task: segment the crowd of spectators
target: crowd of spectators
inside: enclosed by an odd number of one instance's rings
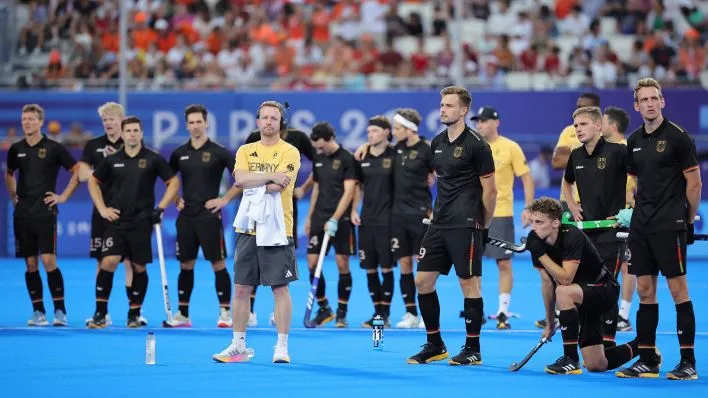
[[[706,44],[708,21],[704,0],[461,0],[463,25],[455,30],[455,0],[404,1],[386,0],[125,0],[129,13],[129,32],[126,55],[129,76],[138,89],[184,88],[217,89],[263,88],[301,90],[335,87],[356,90],[370,89],[373,81],[384,77],[388,88],[420,82],[438,87],[461,75],[484,86],[504,88],[507,76],[516,72],[543,73],[559,82],[571,75],[585,75],[584,84],[603,88],[626,85],[633,76],[652,76],[667,84],[697,84],[707,67]],[[43,85],[72,89],[115,84],[119,70],[119,5],[117,0],[27,0],[29,20],[19,28],[18,57],[46,56],[48,65],[20,83],[25,87]],[[462,40],[462,51],[454,51],[456,33]]]

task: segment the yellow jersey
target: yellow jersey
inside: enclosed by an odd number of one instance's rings
[[[559,137],[558,141],[556,145],[556,149],[560,147],[568,147],[571,151],[576,148],[582,146],[582,144],[577,137],[576,132],[574,125],[569,125],[563,129]],[[575,185],[573,185],[573,196],[576,202],[580,202],[579,194]],[[564,195],[561,189],[560,197],[560,201],[563,202],[565,201]]]
[[[488,143],[491,149],[495,165],[495,179],[497,190],[497,200],[494,215],[494,217],[513,217],[513,192],[514,178],[522,176],[530,171],[524,154],[520,146],[515,142],[503,136],[499,136],[496,140]]]
[[[236,154],[235,165],[234,169],[239,170],[258,173],[270,173],[281,172],[286,174],[290,178],[291,182],[285,189],[281,191],[281,200],[288,237],[293,237],[293,200],[292,200],[297,174],[301,164],[301,159],[299,151],[292,145],[280,139],[275,145],[264,145],[260,141],[240,146]]]

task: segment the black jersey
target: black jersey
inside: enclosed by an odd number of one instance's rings
[[[432,196],[428,184],[427,177],[429,173],[433,172],[433,158],[430,146],[422,139],[414,145],[408,147],[405,142],[398,142],[394,148],[396,152],[394,172],[394,198],[392,210],[392,214],[427,216],[432,207]]]
[[[576,183],[583,211],[583,220],[603,220],[616,214],[625,207],[627,171],[626,158],[626,148],[623,144],[607,142],[604,138],[600,138],[595,147],[592,154],[588,154],[585,146],[578,147],[571,152],[565,171],[564,178],[570,184]]]
[[[206,141],[199,149],[193,148],[191,140],[175,150],[170,157],[169,164],[172,170],[181,174],[182,186],[182,196],[185,202],[185,206],[180,212],[182,216],[205,218],[218,217],[219,213],[214,213],[204,207],[207,201],[218,197],[223,174],[226,168],[233,173],[234,165],[234,158],[226,149],[210,140]]]
[[[687,213],[686,182],[683,173],[698,168],[695,143],[690,135],[682,128],[666,118],[656,131],[647,134],[643,125],[633,132],[627,141],[628,173],[638,178],[638,185],[631,227],[642,229],[646,232],[655,232],[685,229]]]
[[[155,205],[155,194],[154,190],[157,176],[166,181],[173,177],[174,173],[164,158],[156,152],[143,147],[135,157],[129,157],[124,149],[110,156],[95,169],[94,176],[101,184],[105,182],[109,183],[110,199],[105,203],[107,207],[115,208],[121,212],[117,224],[124,225],[149,217]]]
[[[319,155],[315,156],[313,168],[313,180],[318,183],[319,191],[312,217],[311,224],[319,226],[324,225],[329,218],[333,215],[344,192],[344,180],[356,180],[357,176],[354,158],[352,154],[345,149],[341,147],[329,156],[323,156]],[[351,212],[351,203],[350,205],[342,217],[348,217]]]
[[[70,170],[75,166],[76,161],[63,145],[43,135],[38,143],[31,147],[24,138],[12,145],[7,154],[7,173],[13,176],[15,171],[19,172],[17,187],[18,202],[14,212],[14,217],[34,217],[58,214],[57,206],[50,207],[43,202],[47,192],[56,192],[56,183],[60,167]]]
[[[301,131],[296,129],[288,129],[282,139],[288,143],[296,147],[299,152],[312,162],[317,154],[308,135]],[[246,139],[245,144],[256,142],[261,140],[259,129],[251,133]]]
[[[369,150],[362,161],[356,163],[358,173],[358,177],[363,186],[363,200],[361,212],[361,218],[362,226],[382,226],[389,225],[390,216],[393,199],[394,182],[393,177],[394,164],[396,156],[396,150],[388,146],[384,152],[377,156],[372,155]]]
[[[115,142],[111,142],[106,135],[105,135],[89,140],[84,147],[80,161],[84,162],[94,169],[108,157],[111,153],[115,153],[123,148],[123,142],[122,138],[118,138]],[[101,184],[101,191],[105,202],[109,199],[110,191],[107,184]],[[98,212],[94,205],[93,212],[98,214]],[[109,152],[107,148],[111,147],[114,151]]]
[[[436,136],[433,140],[431,146],[433,153],[433,164],[438,177],[437,186],[437,195],[434,207],[432,228],[449,228],[472,227],[483,228],[484,222],[484,209],[482,199],[483,192],[480,178],[493,174],[495,170],[491,149],[486,141],[473,129],[466,127],[460,136],[451,143],[446,130]]]
[[[578,284],[593,284],[602,282],[612,275],[604,268],[604,263],[597,249],[591,241],[589,237],[576,227],[571,225],[562,225],[560,228],[558,238],[552,247],[544,242],[546,249],[546,254],[557,264],[562,267],[564,261],[580,263],[572,282]],[[534,268],[545,269],[538,259],[533,259]]]

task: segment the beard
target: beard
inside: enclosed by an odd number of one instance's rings
[[[442,121],[441,119],[441,123],[446,126],[449,126],[457,123],[460,119],[461,118],[453,119],[455,120],[448,118],[447,121]]]

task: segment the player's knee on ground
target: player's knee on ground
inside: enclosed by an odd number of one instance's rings
[[[191,261],[186,261],[181,263],[179,267],[183,270],[193,270],[195,266],[196,260],[189,260]]]
[[[34,256],[36,257],[29,257],[25,258],[26,268],[27,272],[38,272],[39,268],[38,267],[38,257]]]
[[[339,273],[343,273],[345,274],[350,273],[349,259],[350,255],[342,255],[338,254],[334,257],[336,258],[336,262]]]
[[[251,293],[253,289],[253,286],[247,285],[236,284],[235,286],[234,293],[234,297],[245,298],[250,298]]]
[[[583,352],[583,361],[587,370],[590,372],[603,372],[607,370],[607,359],[602,356],[598,355],[586,355]],[[599,346],[600,348],[603,346]]]
[[[470,277],[468,278],[460,278],[459,281],[464,297],[469,298],[476,298],[481,297],[480,278],[476,277]]]
[[[221,261],[217,261],[212,263],[212,268],[214,272],[218,272],[226,268],[225,262],[223,260]],[[194,267],[194,262],[192,265],[192,270]]]
[[[657,276],[641,276],[637,278],[637,294],[640,298],[640,302],[645,303],[656,303],[656,290]]]
[[[50,272],[54,271],[57,268],[56,255],[52,254],[42,254],[41,257],[42,263],[45,270],[45,271]]]
[[[689,297],[687,281],[685,275],[671,278],[667,280],[669,288],[675,304],[680,304],[684,302],[689,301]]]
[[[430,293],[435,290],[435,283],[436,279],[434,273],[428,272],[417,272],[415,279],[415,284],[419,294],[425,294]]]

